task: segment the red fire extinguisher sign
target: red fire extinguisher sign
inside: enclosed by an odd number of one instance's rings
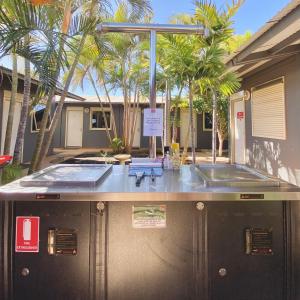
[[[27,216],[19,216],[17,217],[16,218],[16,229],[15,248],[15,252],[35,252],[35,253],[39,252],[39,229],[40,217]]]

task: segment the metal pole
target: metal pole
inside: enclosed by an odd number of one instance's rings
[[[217,91],[213,90],[213,94],[212,95],[213,99],[212,104],[213,104],[212,117],[212,164],[216,164],[216,138],[217,124],[216,119],[217,101],[217,97],[216,92]]]
[[[170,146],[170,117],[169,113],[170,109],[170,105],[169,88],[169,83],[167,79],[166,81],[165,99],[164,113],[165,129],[165,137],[164,146]]]
[[[97,25],[97,31],[102,33],[113,32],[134,33],[138,34],[139,33],[143,33],[150,32],[153,30],[159,33],[184,34],[192,34],[201,35],[206,34],[204,28],[198,25],[192,25],[170,24],[144,24],[122,23],[102,23]]]
[[[155,110],[156,108],[156,31],[151,29],[150,34],[150,75],[149,79],[150,99],[150,108]],[[156,138],[157,137],[154,136],[150,137],[150,147],[149,152],[150,158],[156,158]]]

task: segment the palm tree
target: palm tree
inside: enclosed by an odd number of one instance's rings
[[[44,142],[42,150],[39,156],[33,161],[31,169],[33,171],[40,169],[42,161],[44,160],[48,152],[59,118],[60,118],[64,102],[72,80],[76,67],[78,63],[86,41],[88,35],[94,33],[96,23],[101,21],[101,17],[96,17],[96,12],[99,11],[101,16],[103,5],[107,5],[108,3],[104,1],[96,0],[92,0],[90,4],[87,9],[87,13],[88,19],[91,23],[86,29],[82,31],[82,35],[79,39],[77,50],[67,76],[62,95],[58,104],[55,111],[51,124],[47,138]],[[150,9],[150,6],[148,0],[127,0],[127,2],[124,1],[121,2],[121,6],[126,7],[126,2],[128,4],[132,12],[133,16],[143,16],[146,11],[147,13]]]
[[[24,99],[21,116],[18,136],[15,161],[19,163],[22,144],[22,140],[24,137],[24,129],[26,125],[26,121],[28,108],[27,103],[29,99],[30,87],[29,81],[30,73],[30,61],[34,66],[35,70],[39,77],[41,83],[38,90],[40,94],[48,93],[51,100],[57,85],[57,69],[65,63],[61,50],[57,45],[61,45],[65,39],[65,36],[56,31],[57,24],[61,18],[61,14],[57,7],[52,7],[34,6],[29,2],[21,0],[12,0],[8,1],[2,1],[2,5],[0,9],[0,51],[3,56],[14,48],[15,52],[26,59],[26,69]],[[29,39],[29,34],[32,37]]]
[[[16,52],[15,51],[15,47],[12,47],[10,52],[12,60],[12,70],[11,91],[11,95],[9,105],[9,110],[8,115],[5,135],[4,140],[4,146],[3,153],[7,155],[10,155],[12,149],[10,149],[11,147],[12,132],[13,126],[13,122],[15,110],[17,93],[18,87],[18,57]],[[6,12],[8,16],[12,16],[12,3],[9,1],[4,0],[2,4],[7,6],[6,7]]]
[[[200,72],[201,76],[198,77],[201,86],[201,81],[210,82],[210,89],[212,96],[212,116],[213,120],[212,143],[212,150],[213,164],[216,164],[216,143],[217,121],[217,101],[218,91],[222,86],[222,80],[224,83],[224,76],[231,77],[232,81],[234,87],[230,86],[226,88],[232,92],[238,87],[238,82],[236,76],[233,74],[226,74],[226,69],[222,60],[226,53],[226,45],[232,37],[234,32],[232,27],[233,21],[231,20],[243,3],[243,0],[233,0],[231,6],[227,5],[225,9],[218,9],[217,6],[210,1],[206,0],[199,0],[196,4],[195,20],[204,26],[209,32],[208,36],[201,37],[199,41],[202,48],[207,52],[211,52],[214,57],[212,65],[208,64],[206,72]]]
[[[147,79],[147,74],[146,69],[147,63],[145,59],[144,49],[142,49],[141,42],[143,36],[138,36],[131,34],[112,33],[94,37],[98,50],[99,56],[93,57],[90,63],[93,67],[93,73],[97,75],[98,79],[104,90],[108,99],[110,99],[110,91],[119,89],[118,90],[122,91],[124,100],[123,107],[123,145],[126,151],[130,152],[132,147],[140,99],[142,91],[142,86]],[[114,14],[108,21],[115,22],[142,22],[147,19],[150,12],[146,10],[143,14],[138,14],[128,5],[123,1],[117,8]]]
[[[51,110],[52,102],[55,95],[55,87],[49,91],[48,98],[39,130],[37,138],[36,146],[34,152],[29,170],[29,174],[37,170],[39,166],[40,162],[40,158],[47,128],[48,120]],[[66,34],[68,33],[71,20],[71,15],[72,1],[68,0],[63,7],[63,17],[60,24],[62,34]],[[60,63],[56,62],[55,70],[53,70],[55,74],[54,75],[55,79],[58,80],[61,67]],[[63,55],[62,54],[64,50],[65,41],[61,40],[59,47],[59,55]],[[54,28],[49,27],[53,30]],[[54,24],[49,24],[50,26]]]
[[[83,91],[83,82],[86,78],[90,82],[98,99],[99,103],[102,113],[104,121],[107,138],[111,145],[113,138],[118,138],[116,123],[114,112],[109,93],[105,80],[103,80],[104,76],[104,67],[103,58],[101,54],[101,46],[98,45],[99,40],[96,40],[94,36],[89,36],[86,41],[86,44],[81,54],[73,76],[72,85],[76,86],[80,85]],[[106,96],[111,113],[112,132],[110,131],[108,123],[107,116],[105,113],[104,104],[102,98],[99,93],[100,88],[105,91]],[[74,53],[70,52],[71,60],[73,60]]]
[[[177,142],[178,113],[179,104],[181,103],[181,98],[182,94],[185,84],[181,79],[180,75],[173,73],[168,64],[168,60],[171,54],[169,50],[169,40],[163,35],[159,35],[157,39],[157,58],[158,66],[157,87],[161,87],[161,90],[165,90],[165,135],[166,145]],[[175,23],[173,20],[170,22]]]
[[[11,151],[11,146],[12,134],[13,124],[15,109],[17,93],[18,85],[18,71],[17,66],[18,66],[17,62],[18,58],[16,53],[12,52],[11,55],[13,64],[12,73],[12,79],[11,84],[12,88],[11,91],[11,95],[9,105],[9,109],[7,122],[5,138],[4,145],[4,149],[3,151],[4,155],[10,155]]]
[[[30,60],[39,76],[41,83],[40,89],[49,95],[44,116],[39,134],[37,145],[30,170],[33,171],[39,167],[41,161],[48,150],[66,94],[68,90],[75,66],[77,58],[70,65],[67,59],[66,50],[76,52],[78,57],[84,45],[84,41],[89,33],[94,31],[96,23],[101,21],[101,17],[108,14],[111,7],[110,1],[104,0],[93,0],[90,2],[84,2],[72,0],[64,1],[61,0],[43,1],[12,0],[6,2],[10,4],[13,9],[13,15],[11,18],[7,13],[7,7],[5,2],[1,0],[0,15],[0,51],[4,54],[8,53],[13,47],[17,48],[16,53]],[[60,86],[59,80],[61,72],[68,68],[70,71],[64,87],[64,92],[53,118],[47,141],[45,138],[47,120],[56,87]],[[149,3],[145,0],[128,0],[135,14],[143,14],[143,12],[149,10]],[[30,33],[38,40],[33,43],[33,38],[28,46],[21,42],[25,36]],[[76,50],[69,41],[76,39],[78,42]],[[33,5],[36,4],[44,4],[49,1],[48,5]]]
[[[165,35],[167,53],[165,61],[165,70],[180,80],[183,86],[188,88],[189,110],[189,129],[188,131],[191,136],[191,142],[193,165],[196,161],[195,142],[195,132],[193,108],[193,102],[195,90],[195,81],[202,76],[207,75],[211,68],[218,68],[219,61],[215,59],[216,52],[211,49],[209,51],[203,50],[197,36],[170,35]],[[186,152],[188,140],[186,137],[186,142],[184,146]]]
[[[47,136],[47,139],[44,138],[48,121],[48,116],[50,112],[52,102],[53,92],[49,95],[46,108],[44,112],[43,118],[41,123],[41,127],[39,132],[38,139],[35,151],[29,170],[29,174],[40,169],[43,162],[49,150],[50,145],[52,141],[55,130],[63,108],[64,101],[68,92],[75,69],[79,60],[79,58],[85,44],[86,39],[90,30],[95,26],[96,18],[94,17],[96,5],[97,5],[96,0],[92,0],[90,4],[88,12],[90,21],[93,26],[86,27],[79,38],[77,47],[76,51],[74,48],[75,54],[74,59],[69,70],[61,97],[59,102],[54,113]],[[72,20],[72,0],[68,0],[70,1],[66,1],[64,9],[64,15],[61,30],[63,34],[68,34],[70,29],[70,25]],[[59,76],[60,68],[59,64],[57,64],[56,73],[57,77]],[[63,41],[60,47],[61,54],[64,50],[65,43]]]
[[[216,127],[219,143],[218,155],[222,157],[223,149],[223,143],[228,134],[228,116],[229,96],[235,92],[240,86],[239,80],[235,74],[226,70],[224,64],[214,76],[201,78],[196,83],[196,93],[197,99],[194,106],[198,113],[207,112],[212,113],[212,102],[213,97],[212,92],[213,92],[212,88],[213,86],[218,98],[216,112]],[[251,35],[248,31],[243,35],[234,35],[225,42],[227,43],[223,45],[226,52],[231,53],[233,52],[249,39]]]

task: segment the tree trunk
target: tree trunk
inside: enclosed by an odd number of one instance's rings
[[[216,114],[217,110],[217,99],[215,91],[213,89],[212,100],[213,107],[212,112],[212,163],[215,164],[216,164],[216,140],[217,122]]]
[[[37,139],[35,149],[32,158],[30,167],[27,174],[31,174],[37,170],[37,166],[39,163],[39,159],[43,144],[43,143],[47,128],[48,120],[51,110],[52,102],[55,95],[55,91],[52,89],[49,93],[47,100],[46,106],[44,110],[43,116],[37,136]]]
[[[129,130],[128,135],[128,152],[130,153],[132,149],[133,140],[134,136],[134,130],[136,114],[136,110],[137,92],[137,86],[136,84],[134,91],[134,100],[132,105],[131,106],[131,102],[129,107],[128,126]]]
[[[124,146],[126,151],[128,151],[128,137],[127,133],[128,123],[128,113],[127,115],[128,107],[128,97],[127,88],[125,87],[123,91],[124,98],[124,102],[123,119],[123,144]]]
[[[131,151],[133,146],[134,138],[136,130],[136,127],[139,110],[139,100],[140,98],[138,88],[137,88],[135,97],[133,110],[132,115],[133,123],[131,127],[130,139],[130,143],[129,147],[130,153]]]
[[[179,91],[178,98],[176,100],[175,105],[173,118],[172,125],[172,142],[175,143],[177,142],[177,128],[176,124],[178,119],[178,109],[179,103],[181,99],[181,95],[183,90],[183,86],[181,86]],[[170,102],[171,100],[171,89],[170,91]]]
[[[107,118],[105,112],[101,99],[98,92],[94,81],[90,72],[91,71],[88,71],[88,75],[90,82],[91,82],[97,97],[99,101],[99,102],[103,117],[105,126],[105,128],[108,140],[110,145],[112,144],[112,140],[110,132],[108,126]]]
[[[53,100],[55,96],[56,89],[54,86],[49,92],[47,99],[46,106],[44,110],[43,116],[41,121],[39,130],[37,135],[37,139],[34,152],[32,157],[31,164],[28,171],[28,174],[30,174],[37,170],[37,165],[39,164],[39,160],[40,158],[44,140],[46,133],[48,121],[51,110]],[[60,71],[60,66],[59,62],[57,62],[56,69],[55,80],[58,80],[59,75]],[[64,45],[63,41],[59,47],[59,55],[61,55],[63,50]]]
[[[189,83],[189,112],[190,124],[191,142],[192,157],[192,161],[193,165],[196,163],[196,159],[195,142],[195,128],[194,124],[193,105],[193,85],[191,81]]]
[[[13,164],[18,165],[21,163],[22,159],[22,151],[24,144],[24,139],[25,131],[27,123],[28,113],[30,100],[31,90],[31,76],[30,61],[26,59],[25,60],[25,70],[23,99],[21,111],[20,121],[18,129],[17,137],[14,152]],[[29,35],[25,37],[25,43],[29,43],[30,41],[30,37]]]
[[[111,111],[111,113],[112,121],[111,119],[114,134],[114,138],[118,138],[117,128],[116,126],[114,110],[112,105],[109,93],[107,89],[106,84],[104,80],[104,77],[102,78],[103,82],[103,86],[106,94],[106,96],[108,100]]]
[[[177,142],[177,128],[176,124],[178,116],[178,104],[176,103],[175,105],[173,118],[172,123],[172,142],[175,143]]]
[[[127,85],[127,79],[126,72],[125,59],[122,64],[123,76],[122,81],[122,85],[124,101],[123,120],[123,144],[126,152],[128,152],[129,145],[129,141],[128,132],[129,127],[128,120],[129,122],[130,102],[130,90],[128,90]]]
[[[223,148],[224,138],[221,132],[218,130],[218,135],[219,145],[218,154],[220,158],[223,154]]]
[[[73,76],[80,57],[80,55],[83,49],[87,35],[88,34],[84,33],[80,42],[76,55],[69,72],[60,100],[55,110],[51,124],[47,138],[43,145],[38,162],[34,171],[41,169],[41,165],[45,158],[47,154],[55,132],[58,121],[61,116],[61,114],[65,98],[66,98]]]
[[[15,53],[12,53],[13,70],[12,71],[12,81],[11,85],[12,87],[11,92],[11,96],[9,105],[9,109],[7,122],[5,138],[4,145],[4,152],[3,150],[4,155],[10,155],[11,148],[10,150],[12,136],[13,122],[15,115],[15,109],[17,93],[18,83],[17,56]]]
[[[191,126],[190,124],[191,120],[189,120],[188,130],[185,137],[184,142],[184,146],[183,150],[181,163],[184,164],[185,164],[185,163],[187,156],[188,148],[190,133]]]

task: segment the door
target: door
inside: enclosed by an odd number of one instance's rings
[[[208,253],[208,268],[210,283],[210,295],[209,300],[282,300],[287,298],[282,296],[284,283],[284,256],[283,207],[282,202],[244,202],[243,203],[229,202],[207,203],[207,226],[208,230],[207,235],[208,243],[207,247]],[[270,242],[272,253],[258,252],[255,254],[247,254],[246,250],[249,243],[247,237],[246,231],[250,229],[262,230],[255,242],[250,238],[251,244],[255,244],[264,249],[263,246],[266,241],[262,232],[270,230],[272,231]]]
[[[83,123],[83,109],[80,107],[73,107],[71,108],[67,108],[66,125],[66,147],[82,147],[82,143]]]
[[[63,202],[58,205],[54,202],[24,202],[20,203],[16,203],[15,210],[16,216],[31,216],[40,217],[39,228],[38,232],[39,238],[39,253],[14,252],[13,256],[14,264],[14,271],[11,275],[14,281],[13,285],[14,289],[14,300],[89,300],[90,288],[90,250],[90,223],[91,207],[89,202]],[[54,255],[49,252],[49,230],[59,230],[66,233],[60,235],[59,240],[56,244]],[[70,252],[68,248],[76,248],[76,254]],[[77,241],[75,243],[74,233]],[[69,232],[73,232],[72,237]],[[56,243],[53,239],[52,243]]]
[[[233,159],[234,157],[234,163],[243,164],[245,164],[245,104],[243,100],[242,99],[233,102],[233,106],[234,136],[234,154]]]
[[[107,300],[188,300],[205,299],[202,295],[202,285],[203,279],[199,256],[203,253],[200,242],[196,243],[198,236],[197,230],[203,231],[199,225],[203,219],[201,214],[192,202],[169,203],[165,204],[160,203],[160,207],[164,207],[166,212],[166,227],[160,228],[149,225],[133,228],[132,219],[133,210],[158,209],[157,204],[149,203],[145,205],[137,202],[133,203],[127,202],[109,202],[108,217],[108,225],[107,270]],[[194,282],[199,279],[199,283]],[[198,263],[196,267],[194,262]]]
[[[138,109],[136,117],[136,125],[134,134],[133,145],[134,148],[140,148],[141,132],[141,111],[142,110]],[[131,114],[132,116],[132,111]]]
[[[21,112],[22,102],[23,95],[19,94],[17,94],[17,96],[14,115],[12,132],[12,136],[10,148],[10,155],[13,155],[17,136],[18,128],[19,125]],[[2,123],[1,154],[3,154],[4,146],[6,131],[8,115],[9,111],[10,99],[10,92],[5,92],[3,106]]]
[[[186,138],[188,132],[189,122],[189,113],[190,112],[181,110],[180,113],[180,143],[182,147],[184,147]],[[194,125],[195,131],[194,135],[195,147],[197,147],[197,114],[194,113]],[[191,147],[191,134],[189,134],[188,147]]]

